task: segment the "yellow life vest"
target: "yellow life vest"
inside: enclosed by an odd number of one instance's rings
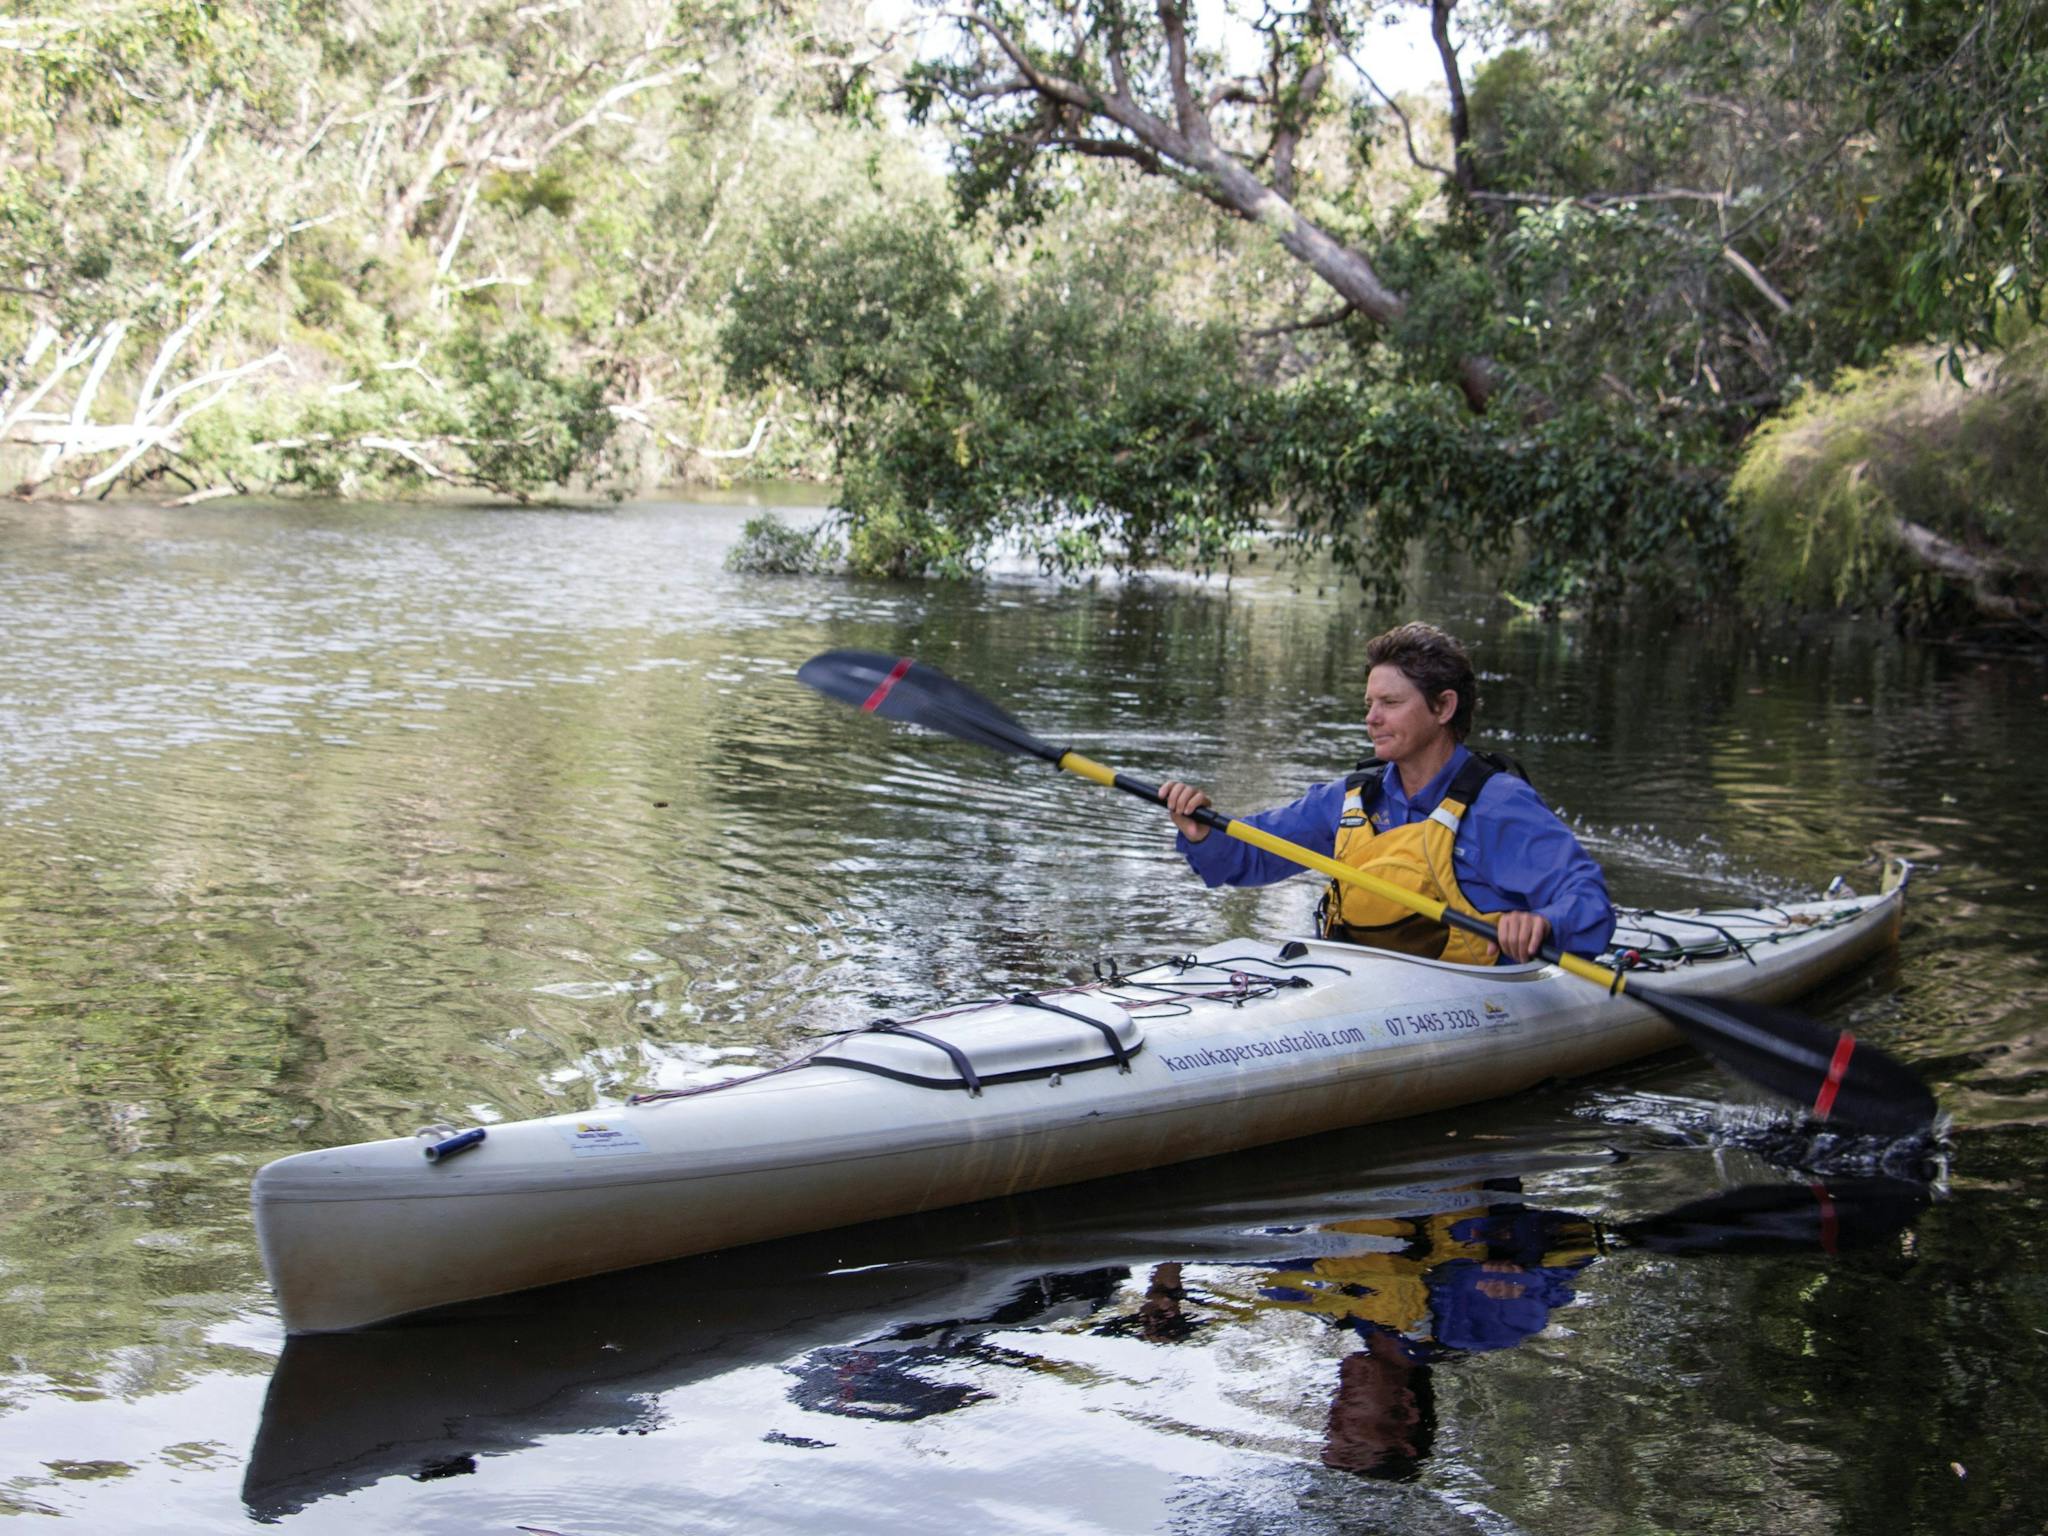
[[[1260,1278],[1258,1307],[1317,1312],[1340,1320],[1355,1319],[1377,1323],[1398,1332],[1418,1335],[1426,1331],[1431,1306],[1427,1282],[1430,1270],[1452,1259],[1484,1260],[1488,1251],[1484,1243],[1460,1241],[1451,1234],[1454,1223],[1484,1214],[1486,1207],[1476,1205],[1468,1209],[1424,1217],[1365,1219],[1332,1223],[1322,1230],[1385,1239],[1400,1246],[1390,1251],[1368,1251],[1313,1259],[1307,1269],[1268,1272]],[[1270,1293],[1276,1290],[1292,1292],[1297,1299],[1278,1299]]]
[[[1527,1268],[1578,1268],[1598,1256],[1597,1238],[1590,1221],[1561,1212],[1532,1212],[1545,1245],[1540,1255],[1529,1253],[1513,1236],[1491,1239],[1484,1223],[1498,1207],[1477,1207],[1423,1217],[1331,1223],[1325,1231],[1388,1237],[1402,1244],[1396,1251],[1354,1253],[1313,1259],[1305,1269],[1266,1272],[1258,1277],[1253,1308],[1311,1311],[1336,1319],[1372,1322],[1414,1338],[1426,1335],[1433,1324],[1431,1284],[1453,1260],[1482,1265],[1500,1259],[1507,1274]],[[1459,1237],[1458,1227],[1465,1226],[1468,1236]]]
[[[1446,904],[1453,910],[1493,922],[1502,914],[1479,912],[1460,890],[1452,860],[1462,819],[1485,784],[1502,766],[1473,752],[1457,772],[1438,807],[1424,820],[1381,831],[1375,829],[1364,807],[1376,797],[1388,765],[1369,766],[1349,777],[1333,858],[1384,880]],[[1321,936],[1428,958],[1477,965],[1491,964],[1494,958],[1485,939],[1429,920],[1364,888],[1332,880],[1318,910]]]

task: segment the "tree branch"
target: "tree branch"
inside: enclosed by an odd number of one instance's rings
[[[80,492],[109,484],[132,463],[151,448],[172,440],[188,421],[215,405],[229,393],[240,379],[285,362],[285,355],[281,349],[262,358],[233,369],[216,371],[191,381],[166,395],[158,408],[184,393],[208,384],[218,385],[210,395],[181,411],[168,423],[160,427],[139,428],[137,437],[113,464],[81,483]]]
[[[1273,184],[1281,195],[1292,200],[1296,192],[1295,159],[1302,134],[1313,117],[1316,103],[1328,76],[1327,58],[1319,52],[1294,82],[1282,81],[1280,73],[1282,38],[1276,30],[1271,40],[1274,123],[1266,158],[1272,169]],[[1316,0],[1314,12],[1326,33],[1330,28],[1322,0]]]
[[[1244,331],[1242,334],[1251,339],[1267,339],[1283,335],[1333,327],[1343,322],[1358,312],[1355,306],[1347,303],[1337,308],[1306,320]]]
[[[1292,166],[1284,135],[1300,133],[1301,120],[1282,127],[1278,176],[1269,182],[1236,153],[1219,145],[1191,81],[1186,19],[1179,0],[1155,0],[1165,82],[1173,97],[1176,122],[1152,113],[1121,92],[1112,96],[1042,68],[1022,42],[971,4],[949,13],[968,35],[987,45],[976,48],[984,78],[939,86],[955,104],[1011,92],[990,86],[985,77],[1000,67],[997,54],[1056,115],[1053,121],[995,123],[983,131],[1023,156],[1053,148],[1123,160],[1175,180],[1229,214],[1260,227],[1356,311],[1385,326],[1405,313],[1406,298],[1386,285],[1368,255],[1304,215],[1291,197]],[[1472,358],[1459,365],[1459,383],[1473,409],[1483,409],[1494,388],[1494,366],[1485,358]],[[1321,59],[1311,58],[1296,86],[1299,106],[1311,106],[1328,75],[1314,72]],[[1276,109],[1287,105],[1276,65],[1264,105]],[[1114,58],[1104,73],[1128,78]],[[1111,124],[1134,142],[1128,143],[1106,132]],[[1105,126],[1102,136],[1084,130],[1091,121]],[[1330,18],[1323,16],[1325,34],[1336,33]],[[1331,44],[1341,50],[1341,38],[1331,35]]]
[[[1449,181],[1456,181],[1455,171],[1422,157],[1416,145],[1412,120],[1395,99],[1385,91],[1344,42],[1334,23],[1325,14],[1325,34],[1333,46],[1400,123],[1408,155],[1413,165]]]
[[[1453,180],[1462,192],[1468,195],[1476,189],[1476,171],[1469,149],[1469,113],[1457,57],[1458,50],[1450,40],[1448,22],[1458,0],[1431,0],[1431,31],[1441,61],[1450,101],[1449,122],[1453,147]]]
[[[1660,191],[1575,194],[1511,193],[1477,190],[1471,193],[1475,201],[1542,206],[1570,204],[1592,211],[1599,211],[1622,205],[1638,203],[1700,202],[1723,207],[1729,201],[1728,194],[1687,189],[1670,189]]]
[[[2015,572],[2012,560],[1980,556],[1916,522],[1895,513],[1891,528],[1902,546],[1929,568],[1966,584],[1980,612],[2020,625],[2040,636],[2048,634],[2039,621],[2038,605],[2024,604],[1999,588]]]
[[[1075,82],[1040,69],[1023,46],[985,17],[976,12],[954,13],[956,20],[980,29],[1008,59],[1032,92],[1061,104],[1085,110],[1090,109],[1095,94]]]
[[[48,393],[73,369],[89,360],[111,340],[118,341],[119,331],[111,324],[68,351],[60,351],[49,374],[0,419],[0,441],[6,440],[18,423],[28,417]],[[50,345],[57,343],[56,333],[46,326],[39,330],[23,360],[23,368],[33,367]],[[6,401],[0,398],[0,408],[4,408]]]
[[[183,183],[202,148],[214,124],[219,106],[219,92],[215,92],[209,95],[198,125],[167,172],[162,198],[163,205],[168,209],[178,206]]]
[[[1183,174],[1142,145],[1123,140],[1099,139],[1082,136],[1047,137],[1042,142],[1045,148],[1071,152],[1097,158],[1125,160],[1136,164],[1150,174],[1177,177]]]
[[[1776,287],[1771,284],[1751,262],[1732,246],[1723,244],[1720,253],[1724,261],[1744,277],[1781,313],[1790,313],[1793,306]]]
[[[1177,0],[1157,0],[1156,9],[1167,43],[1168,81],[1175,107],[1176,120],[1181,133],[1193,142],[1207,145],[1213,142],[1209,121],[1196,102],[1188,77],[1188,47],[1184,17]]]

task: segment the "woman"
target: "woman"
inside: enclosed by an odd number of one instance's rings
[[[1572,953],[1599,954],[1613,933],[1614,915],[1600,869],[1536,793],[1505,760],[1474,754],[1463,745],[1477,697],[1470,659],[1456,641],[1435,626],[1411,622],[1374,638],[1367,647],[1366,725],[1377,759],[1349,777],[1319,785],[1291,804],[1246,819],[1252,825],[1496,924],[1499,948],[1350,885],[1333,882],[1319,913],[1324,936],[1438,958],[1489,965],[1501,955],[1525,962],[1550,942]],[[1192,813],[1212,802],[1201,790],[1174,780],[1160,790],[1179,832],[1178,847],[1207,885],[1265,885],[1299,871],[1300,866],[1227,837],[1213,838]]]

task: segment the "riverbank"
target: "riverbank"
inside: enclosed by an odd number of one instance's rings
[[[1765,612],[1863,611],[1882,614],[1910,630],[2048,646],[2048,480],[2040,465],[2041,444],[2048,439],[2048,330],[2034,330],[1999,354],[1949,358],[1937,347],[1901,348],[1877,368],[1849,373],[1830,390],[1813,392],[1757,430],[1729,487],[1746,557],[1741,590],[1749,605]]]

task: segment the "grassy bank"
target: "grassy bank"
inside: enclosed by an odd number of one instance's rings
[[[1936,348],[1900,348],[1875,368],[1847,373],[1830,390],[1814,392],[1757,430],[1729,487],[1745,557],[1744,596],[1766,611],[1880,611],[1917,630],[2000,628],[2048,639],[2042,600],[2048,589],[2048,477],[2040,460],[2048,435],[2048,333],[2036,329],[2002,353],[1964,360],[1959,380]]]

